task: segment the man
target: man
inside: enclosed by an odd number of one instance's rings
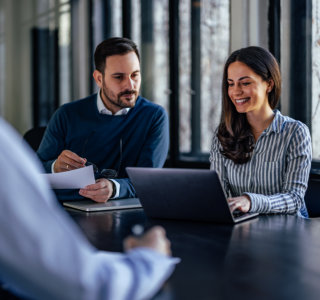
[[[46,172],[62,172],[83,167],[87,164],[93,164],[97,166],[96,171],[97,179],[96,183],[80,190],[78,194],[98,202],[104,202],[111,198],[135,197],[135,191],[129,180],[125,170],[126,166],[147,167],[162,167],[167,156],[169,139],[167,114],[163,108],[139,96],[141,80],[139,54],[137,47],[131,40],[124,38],[111,38],[98,45],[94,54],[96,69],[92,75],[99,88],[98,93],[81,100],[66,104],[59,108],[50,121],[37,153],[45,168]],[[68,194],[63,193],[58,196],[64,200],[75,198],[75,193]]]
[[[90,245],[78,228],[58,204],[47,183],[40,174],[41,166],[32,150],[22,143],[21,139],[13,129],[0,119],[0,178],[0,201],[1,205],[0,216],[0,281],[6,288],[24,298],[44,299],[146,299],[153,295],[172,271],[177,260],[169,257],[170,253],[170,246],[163,229],[159,227],[153,228],[141,238],[128,237],[123,247],[129,252],[124,254],[99,251]]]

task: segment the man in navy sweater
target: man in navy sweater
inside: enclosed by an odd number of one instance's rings
[[[168,118],[164,109],[139,95],[141,81],[139,53],[137,47],[131,40],[124,38],[110,38],[98,45],[94,55],[96,69],[92,75],[99,88],[99,92],[86,98],[63,105],[56,111],[49,123],[37,153],[44,166],[46,172],[62,172],[77,169],[89,164],[95,164],[97,179],[95,183],[77,191],[61,191],[57,193],[59,200],[66,200],[84,197],[89,198],[97,202],[104,202],[111,198],[135,197],[135,191],[125,171],[126,166],[147,167],[162,167],[166,159],[169,142]]]

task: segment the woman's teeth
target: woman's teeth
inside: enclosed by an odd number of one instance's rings
[[[240,104],[245,102],[249,100],[249,98],[244,98],[246,99],[237,99],[235,100],[237,104]]]

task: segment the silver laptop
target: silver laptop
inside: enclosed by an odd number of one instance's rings
[[[215,171],[211,170],[189,169],[175,169],[165,168],[161,169],[153,168],[141,168],[127,167],[126,169],[130,179],[134,186],[141,203],[148,217],[159,218],[217,222],[220,223],[235,223],[255,217],[259,213],[248,213],[237,216],[231,213],[227,200],[218,175]]]
[[[138,198],[125,198],[127,199],[111,200],[110,200],[105,203],[98,203],[91,200],[87,199],[76,201],[63,202],[63,205],[66,207],[75,209],[87,212],[106,211],[107,210],[116,210],[125,209],[140,208],[142,207],[140,202]]]

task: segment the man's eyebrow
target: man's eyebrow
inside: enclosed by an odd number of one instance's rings
[[[117,76],[121,75],[124,75],[126,73],[117,72],[115,73],[113,73],[112,76],[119,75]]]
[[[120,72],[116,72],[111,74],[113,76],[117,76],[121,75],[122,76],[126,74],[127,73]],[[139,72],[140,74],[140,70],[136,70],[134,71],[130,74],[135,73]]]

